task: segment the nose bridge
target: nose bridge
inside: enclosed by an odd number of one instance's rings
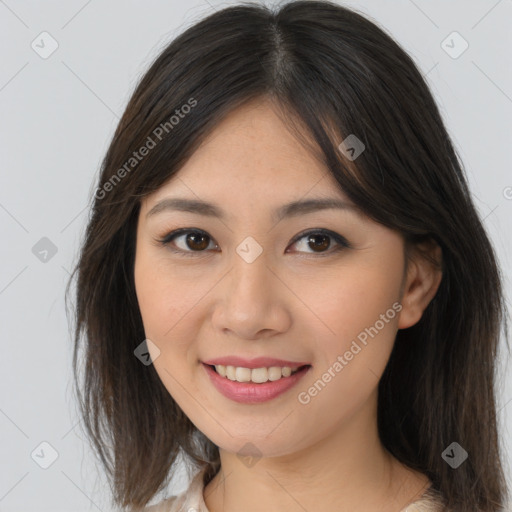
[[[236,249],[236,253],[233,258],[233,263],[231,281],[231,293],[235,296],[239,304],[243,301],[247,300],[252,303],[256,303],[261,305],[267,301],[267,296],[271,290],[276,288],[270,284],[276,278],[269,268],[269,253],[263,250],[263,247],[251,237],[247,237],[251,239],[244,240]]]
[[[268,255],[261,246],[257,247],[254,240],[245,240],[237,247],[232,259],[231,271],[222,292],[222,297],[217,303],[217,310],[214,316],[217,327],[221,329],[227,329],[237,334],[241,338],[252,339],[261,331],[281,331],[286,329],[290,321],[279,287],[278,280],[274,273],[270,268]]]

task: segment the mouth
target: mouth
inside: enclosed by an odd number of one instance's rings
[[[289,367],[249,368],[208,364],[202,363],[214,388],[227,398],[238,403],[249,404],[262,403],[276,398],[292,388],[308,373],[312,366],[307,364],[293,368]]]
[[[294,368],[287,366],[277,366],[254,368],[238,367],[227,365],[211,365],[207,364],[213,371],[223,378],[241,383],[249,382],[256,384],[263,384],[267,382],[274,382],[279,380],[288,378],[300,371],[312,366],[308,364],[302,365]]]

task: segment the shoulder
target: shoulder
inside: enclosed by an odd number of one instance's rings
[[[172,496],[156,504],[147,507],[143,509],[143,512],[179,512],[192,510],[208,512],[207,511],[203,498],[203,479],[204,469],[197,472],[193,477],[187,489],[177,495]]]
[[[144,508],[143,512],[174,512],[177,508],[176,501],[177,503],[178,496],[173,496],[166,499],[156,504]]]
[[[441,494],[436,490],[431,487],[418,499],[404,508],[401,512],[445,512],[444,501]]]

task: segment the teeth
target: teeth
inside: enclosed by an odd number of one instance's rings
[[[299,369],[297,368],[292,370],[292,367],[276,367],[264,368],[266,367],[251,369],[242,367],[238,367],[221,365],[215,365],[215,368],[218,374],[233,381],[244,382],[263,383],[269,381],[276,381],[283,377],[288,377]]]

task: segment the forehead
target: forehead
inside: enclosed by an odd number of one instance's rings
[[[155,203],[171,194],[228,204],[237,203],[258,206],[282,203],[305,196],[330,196],[349,201],[331,174],[289,130],[268,100],[257,100],[236,109],[219,123],[181,169],[157,191],[148,197],[147,208],[151,208]]]

